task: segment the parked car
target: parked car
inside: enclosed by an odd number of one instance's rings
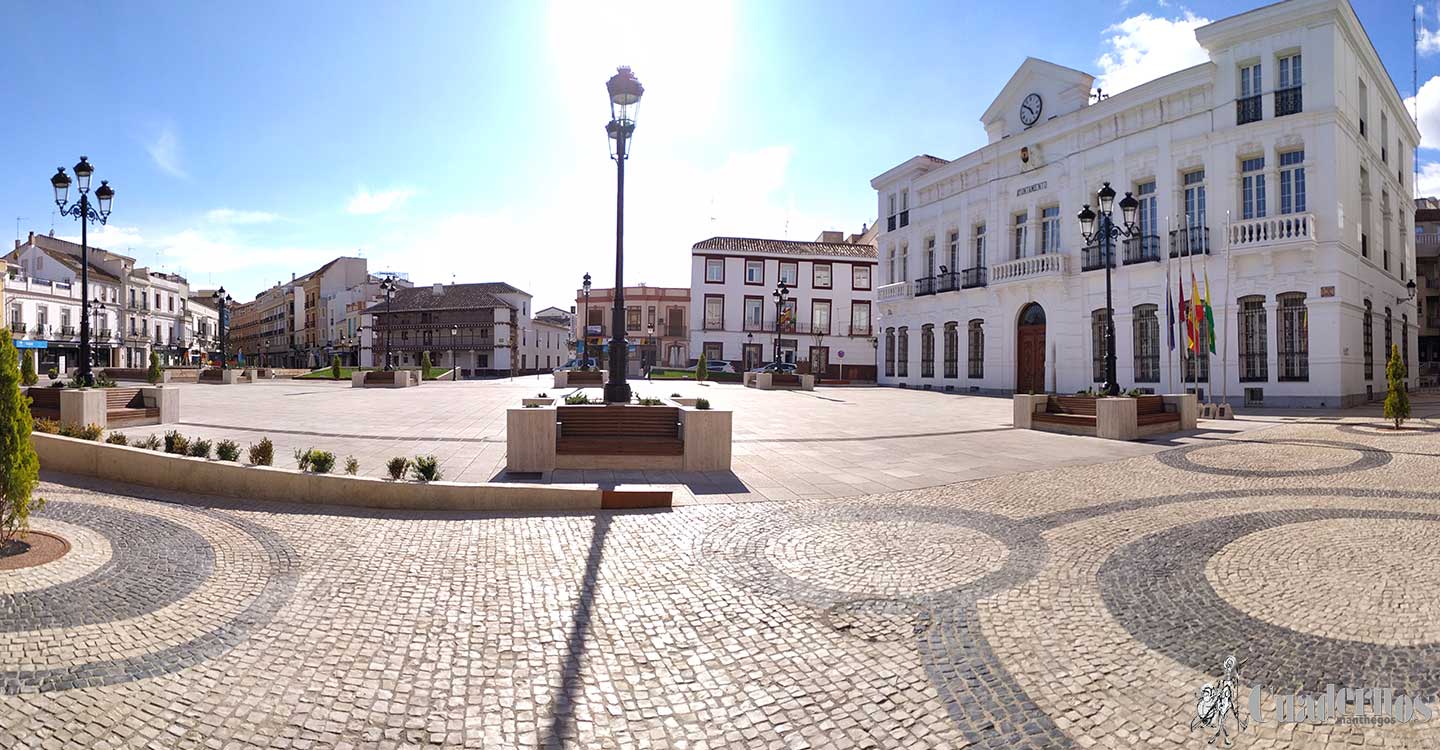
[[[750,371],[757,373],[765,372],[787,374],[795,374],[797,370],[797,364],[786,362],[777,363],[771,362]]]
[[[739,371],[732,362],[724,360],[706,360],[707,371],[711,373],[738,373]],[[691,360],[689,364],[685,369],[689,371],[695,371],[698,365],[698,360]]]
[[[598,369],[597,359],[593,358],[579,359],[581,358],[572,358],[556,369],[567,370],[574,370],[586,367],[593,369]]]

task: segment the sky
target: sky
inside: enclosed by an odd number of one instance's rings
[[[825,228],[854,232],[876,217],[870,178],[921,152],[954,159],[986,142],[978,117],[1027,55],[1094,73],[1110,94],[1206,59],[1192,36],[1194,27],[1262,5],[1258,0],[1117,0],[1110,3],[799,0],[612,3],[450,0],[195,3],[0,0],[8,50],[0,59],[0,97],[8,103],[0,128],[0,229],[79,236],[74,219],[56,218],[48,177],[86,155],[117,192],[109,225],[90,234],[93,243],[158,269],[182,273],[197,287],[224,286],[240,301],[340,255],[364,255],[373,271],[402,271],[418,284],[504,280],[535,294],[534,308],[570,305],[584,272],[600,287],[614,284],[615,168],[603,128],[610,116],[604,85],[618,65],[630,65],[645,87],[626,176],[626,283],[689,287],[689,246],[716,234],[810,240]],[[1440,194],[1440,0],[1424,0],[1419,62],[1422,194]],[[1405,0],[1351,0],[1402,96],[1412,96],[1412,6]]]

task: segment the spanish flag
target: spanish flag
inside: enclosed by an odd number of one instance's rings
[[[1204,307],[1209,351],[1213,354],[1216,353],[1215,318],[1210,299],[1210,290],[1208,278],[1208,268],[1204,271],[1205,279]]]
[[[1205,326],[1206,322],[1204,302],[1200,298],[1199,288],[1192,269],[1191,273],[1192,281],[1192,300],[1194,307],[1192,314],[1191,327],[1192,331],[1191,338],[1192,350],[1198,353],[1203,345],[1201,337],[1205,335]]]

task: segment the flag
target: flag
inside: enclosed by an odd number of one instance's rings
[[[1191,300],[1194,305],[1191,324],[1193,330],[1192,339],[1192,349],[1197,353],[1201,351],[1203,344],[1202,340],[1205,330],[1205,315],[1203,303],[1200,297],[1199,288],[1192,268],[1191,272],[1192,282],[1192,296]]]
[[[1210,290],[1208,278],[1208,268],[1204,270],[1205,282],[1204,307],[1206,319],[1206,325],[1209,350],[1213,355],[1216,351],[1215,318],[1213,309],[1210,299]]]
[[[1189,307],[1184,296],[1183,281],[1183,277],[1177,280],[1177,287],[1179,296],[1178,301],[1178,307],[1180,320],[1180,324],[1183,328],[1185,332],[1184,349],[1192,349],[1191,340],[1194,335],[1189,313]]]
[[[1176,346],[1175,333],[1175,313],[1173,299],[1173,295],[1170,286],[1170,269],[1167,263],[1166,298],[1167,328],[1169,350],[1173,352]]]

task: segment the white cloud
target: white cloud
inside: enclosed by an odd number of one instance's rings
[[[397,188],[380,192],[372,193],[362,186],[351,198],[348,203],[346,209],[349,214],[362,215],[384,213],[402,204],[416,193],[411,188]]]
[[[1435,76],[1423,83],[1416,96],[1406,98],[1404,103],[1408,111],[1417,112],[1418,126],[1421,135],[1420,145],[1422,149],[1440,149],[1440,76]]]
[[[1433,197],[1440,196],[1440,162],[1430,162],[1421,165],[1420,172],[1415,184],[1415,197]]]
[[[129,249],[143,245],[145,241],[138,227],[124,227],[110,224],[97,227],[91,227],[87,233],[87,242],[90,247],[97,248],[121,254],[128,254]],[[72,236],[61,234],[60,239],[75,243],[80,243],[79,233]]]
[[[162,128],[153,140],[144,146],[158,168],[169,175],[188,180],[188,175],[181,165],[179,139],[173,127],[167,124]]]
[[[1416,4],[1415,9],[1416,15],[1419,20],[1418,39],[1417,37],[1418,52],[1423,55],[1432,54],[1440,50],[1440,31],[1425,28],[1425,10],[1423,5]]]
[[[1194,32],[1197,27],[1208,24],[1210,20],[1186,11],[1183,17],[1171,19],[1159,18],[1143,13],[1128,18],[1106,29],[1105,33],[1111,35],[1104,41],[1108,49],[1097,61],[1101,72],[1097,85],[1108,94],[1117,93],[1157,78],[1207,61],[1208,57],[1195,39]]]
[[[267,223],[275,221],[279,218],[276,214],[270,212],[237,210],[227,208],[211,209],[206,214],[206,219],[212,223],[223,224],[233,224],[237,225]]]

